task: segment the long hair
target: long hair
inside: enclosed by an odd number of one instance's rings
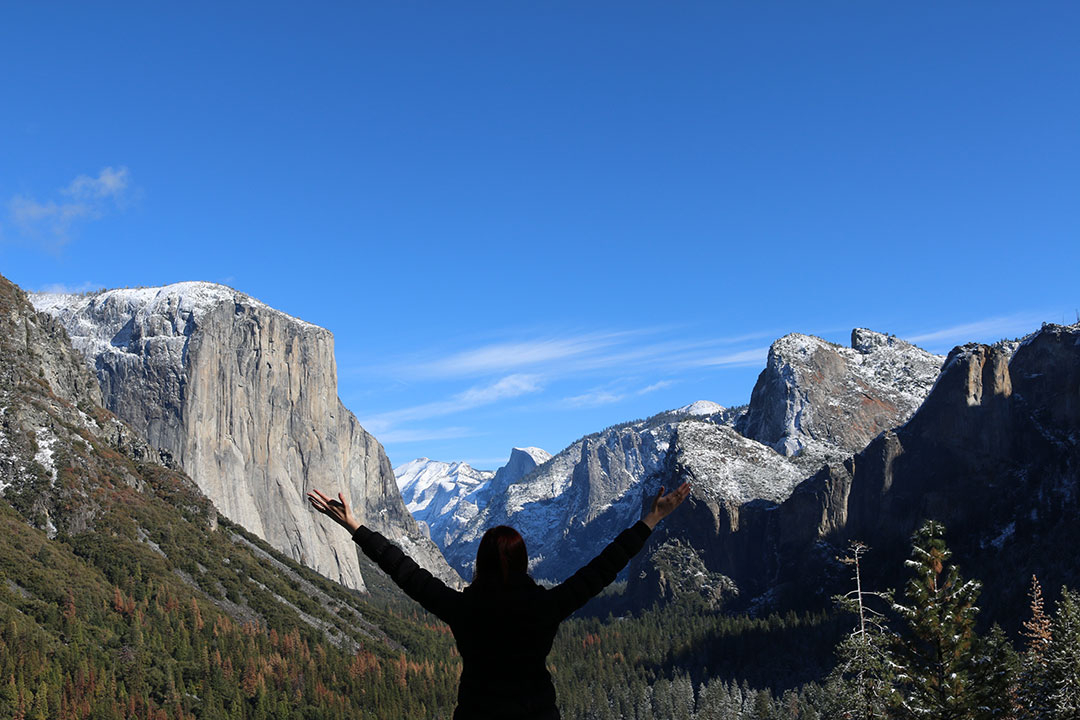
[[[501,586],[510,585],[514,580],[527,576],[527,553],[524,539],[516,530],[508,526],[502,525],[490,529],[484,534],[478,548],[473,582]]]

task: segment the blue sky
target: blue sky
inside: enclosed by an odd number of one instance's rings
[[[875,2],[307,3],[103,3],[9,3],[0,14],[0,272],[26,289],[118,287],[197,279],[223,282],[335,333],[342,401],[383,441],[395,466],[420,455],[496,468],[514,445],[536,445],[555,452],[583,434],[703,398],[729,405],[745,403],[773,338],[800,331],[844,343],[856,325],[890,332],[942,353],[960,342],[1018,336],[1046,321],[1077,321],[1080,251],[1080,6],[1076,3],[955,2],[920,5]]]

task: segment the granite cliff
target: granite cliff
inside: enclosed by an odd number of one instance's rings
[[[854,329],[851,336],[851,348],[846,348],[812,336],[792,334],[779,339],[771,346],[766,366],[755,384],[747,413],[739,421],[737,427],[746,436],[768,445],[786,456],[803,456],[805,465],[815,465],[857,452],[881,432],[901,424],[917,409],[932,387],[944,359],[895,337],[863,329]]]
[[[359,519],[391,537],[433,572],[452,582],[459,581],[402,504],[389,461],[380,445],[339,401],[332,334],[323,328],[298,320],[230,288],[209,283],[189,282],[157,288],[112,290],[90,295],[31,294],[33,304],[60,322],[97,377],[104,406],[145,437],[149,445],[184,469],[226,517],[248,529],[289,556],[352,588],[364,588],[354,546],[346,535],[310,510],[303,496],[313,487],[344,492],[353,502]]]

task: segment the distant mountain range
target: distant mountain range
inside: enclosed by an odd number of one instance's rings
[[[797,333],[776,340],[746,406],[730,409],[702,402],[588,435],[473,506],[447,505],[448,523],[429,505],[427,521],[447,529],[436,537],[450,564],[467,578],[479,537],[488,526],[505,523],[519,528],[527,538],[532,572],[540,578],[562,579],[593,556],[609,538],[638,517],[659,486],[691,481],[694,490],[680,516],[662,525],[627,572],[626,606],[639,607],[689,591],[733,607],[821,607],[848,582],[848,569],[836,560],[852,538],[871,545],[865,579],[880,586],[897,584],[912,532],[927,517],[943,521],[950,529],[958,557],[965,558],[972,573],[997,584],[989,618],[1020,610],[1031,574],[1039,574],[1053,587],[1080,582],[1080,567],[1064,549],[1079,543],[1080,463],[1080,326],[1047,325],[1021,341],[961,346],[944,359],[892,336],[856,328],[849,348]],[[480,479],[465,494],[492,487],[492,480]],[[443,474],[444,493],[455,493],[454,479]]]
[[[904,422],[932,387],[943,359],[888,335],[856,329],[849,349],[806,335],[788,335],[774,343],[749,405],[731,410],[703,400],[637,422],[622,424],[583,438],[527,472],[500,483],[473,474],[462,482],[460,464],[415,461],[395,469],[408,506],[436,531],[431,534],[453,567],[468,578],[479,538],[489,526],[508,523],[522,531],[530,551],[531,571],[538,577],[561,580],[591,558],[607,540],[639,517],[644,501],[656,491],[658,478],[671,475],[673,467],[692,480],[695,496],[719,504],[735,506],[754,500],[783,501],[797,484],[826,460],[842,458],[862,448],[875,434]],[[415,480],[421,468],[426,474],[423,486]],[[427,488],[427,496],[417,494],[419,487]],[[463,504],[451,498],[472,498]]]
[[[507,463],[494,472],[476,470],[464,462],[448,463],[421,458],[395,468],[394,472],[406,506],[440,547],[444,548],[459,535],[463,526],[480,512],[492,496],[551,458],[550,454],[539,447],[513,448]]]

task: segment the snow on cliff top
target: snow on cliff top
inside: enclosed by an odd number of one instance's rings
[[[922,349],[897,337],[857,327],[852,333],[852,347],[846,347],[812,336],[795,333],[787,335],[775,341],[770,349],[770,362],[790,362],[812,356],[818,349],[826,349],[837,354],[847,361],[852,378],[861,377],[883,389],[887,388],[904,395],[917,406],[925,398],[937,377],[945,358]]]
[[[302,325],[317,326],[285,313],[241,292],[220,284],[202,281],[185,281],[159,287],[141,288],[120,288],[89,294],[55,293],[27,293],[36,310],[58,316],[91,315],[93,308],[109,304],[114,305],[116,310],[127,315],[144,314],[150,315],[171,312],[190,314],[198,319],[223,302],[241,302],[288,318]],[[99,334],[88,331],[87,335]]]
[[[537,465],[541,465],[552,457],[551,453],[541,448],[529,446],[530,447],[514,447],[513,449],[524,453],[530,456]]]

